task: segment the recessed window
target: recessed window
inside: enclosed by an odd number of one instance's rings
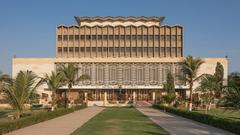
[[[58,52],[62,52],[62,47],[58,47]]]
[[[138,40],[142,40],[142,35],[137,35]]]
[[[143,35],[143,40],[147,40],[148,38],[148,36],[147,35]]]
[[[121,35],[120,38],[122,40],[124,40],[125,39],[125,35]]]
[[[178,41],[181,41],[182,40],[182,36],[180,35],[178,35]]]
[[[62,35],[58,35],[58,41],[61,41],[62,39]]]
[[[126,40],[130,40],[131,38],[130,34],[129,36],[128,34],[126,37]]]
[[[175,41],[176,40],[176,36],[174,35],[172,35],[171,38],[171,40]]]
[[[108,48],[107,47],[103,47],[103,51],[106,52],[107,52]]]
[[[107,35],[103,35],[103,40],[107,40],[108,38],[108,36]]]
[[[119,51],[119,47],[115,47],[115,52],[118,53]]]
[[[69,35],[69,40],[72,41],[73,39],[73,35]]]
[[[79,47],[75,47],[75,52],[79,52]]]
[[[102,52],[102,47],[98,47],[98,52]]]
[[[137,51],[137,47],[132,47],[132,51],[135,52]]]
[[[151,35],[148,36],[149,40],[153,40],[153,36]]]
[[[81,40],[85,40],[85,35],[81,35],[80,38],[81,36]]]
[[[99,35],[97,36],[99,41],[100,40],[102,39],[102,35]]]
[[[115,40],[119,40],[119,35],[115,35]]]
[[[73,52],[73,47],[69,47],[69,52]]]
[[[64,47],[64,52],[68,52],[68,48],[66,47]]]
[[[96,35],[92,35],[92,40],[96,40]]]
[[[155,40],[159,40],[159,35],[155,35]]]
[[[126,52],[130,52],[130,50],[131,52],[130,47],[126,47]]]
[[[79,40],[79,35],[75,35],[75,40]]]
[[[167,41],[170,41],[170,35],[166,35],[165,37]]]
[[[86,48],[82,47],[80,48],[81,52],[84,52],[86,50],[84,49]]]
[[[132,40],[136,40],[136,35],[132,35]]]
[[[113,35],[109,35],[109,40],[113,40]]]
[[[90,47],[86,47],[86,52],[90,52],[91,50],[91,48]]]
[[[92,47],[92,52],[96,52],[96,47]]]
[[[68,40],[68,35],[64,35],[64,39],[65,41]]]
[[[114,48],[113,47],[109,47],[109,52],[113,52],[114,50]]]
[[[91,39],[91,36],[90,35],[86,35],[86,39],[89,40]]]

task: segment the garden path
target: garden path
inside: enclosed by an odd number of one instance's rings
[[[140,107],[142,108],[137,108],[138,110],[147,116],[154,122],[163,128],[167,131],[172,135],[234,135],[234,134],[208,125],[197,122],[181,117],[174,115],[161,111],[152,108],[146,107]]]
[[[46,121],[27,127],[11,132],[5,135],[68,135],[75,131],[76,129],[80,127],[86,122],[104,109],[105,108],[98,107],[94,106],[96,107],[90,107],[62,116]]]

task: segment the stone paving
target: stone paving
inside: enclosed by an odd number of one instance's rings
[[[140,111],[147,116],[154,122],[163,128],[167,131],[172,135],[234,135],[234,134],[208,125],[197,122],[181,117],[167,113],[151,108],[147,107],[144,107],[140,108],[136,108]]]
[[[104,109],[105,108],[99,107],[90,107],[83,109],[63,116],[46,121],[27,127],[11,132],[5,135],[68,135],[75,131],[76,129],[80,127],[86,122]]]

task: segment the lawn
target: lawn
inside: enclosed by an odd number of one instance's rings
[[[219,108],[215,108],[213,109],[212,109],[209,111],[208,112],[209,115],[213,115],[218,117],[225,118],[233,120],[237,120],[240,121],[240,111],[238,110],[227,110]],[[196,111],[198,112],[205,113],[205,110],[199,110],[201,111]]]
[[[81,127],[72,133],[72,135],[167,135],[169,134],[160,127],[154,123],[144,115],[140,112],[134,108],[106,108],[105,110],[97,115],[86,123]]]

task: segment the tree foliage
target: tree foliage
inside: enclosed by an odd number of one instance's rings
[[[167,93],[171,93],[175,94],[175,89],[174,78],[171,72],[168,72],[167,76],[167,80],[165,84],[164,85],[164,90],[168,91],[167,92]]]
[[[82,75],[79,77],[77,76],[78,72],[78,68],[74,64],[70,63],[70,64],[62,66],[61,68],[57,71],[63,75],[63,79],[64,85],[65,83],[68,87],[68,94],[66,95],[65,96],[66,100],[65,103],[65,107],[67,107],[67,100],[69,99],[69,93],[71,89],[77,82],[87,80],[91,78],[87,75]],[[68,99],[67,98],[68,96]]]
[[[182,69],[184,74],[183,79],[188,84],[189,84],[190,95],[189,102],[189,109],[191,112],[192,108],[192,97],[193,87],[193,83],[198,80],[202,76],[198,76],[198,74],[197,74],[200,67],[204,62],[202,59],[198,58],[194,58],[191,56],[187,56],[182,62],[183,69],[182,67]]]
[[[222,94],[223,85],[224,71],[223,65],[220,63],[218,61],[216,66],[214,75],[216,79],[218,85],[220,85],[218,90],[215,90],[215,96],[218,98],[220,98]]]
[[[201,92],[201,98],[206,107],[206,113],[208,109],[209,111],[211,107],[211,105],[214,101],[215,97],[215,95],[216,93],[220,91],[218,90],[221,89],[221,83],[218,78],[217,76],[208,74],[205,74],[200,83],[200,85],[196,90]]]
[[[240,109],[240,73],[235,72],[237,73],[232,73],[229,75],[228,82],[228,86],[224,88],[223,95],[224,95],[222,99],[220,100],[220,104],[221,104],[228,108],[239,109]]]
[[[52,71],[50,76],[46,74],[44,79],[43,79],[46,83],[48,86],[49,90],[53,91],[52,92],[52,103],[53,111],[56,103],[57,98],[56,100],[56,94],[58,89],[62,86],[63,86],[63,81],[62,83],[63,79],[63,74],[54,72],[53,73]]]
[[[15,113],[16,118],[20,118],[25,108],[24,104],[28,102],[30,98],[30,97],[34,92],[38,86],[40,86],[42,82],[33,72],[29,71],[20,71],[17,75],[16,79],[15,79],[11,82],[10,82],[5,85],[4,86],[4,90],[6,91],[7,95],[7,99],[8,99],[10,104],[12,107],[12,108],[16,110],[16,115]]]

